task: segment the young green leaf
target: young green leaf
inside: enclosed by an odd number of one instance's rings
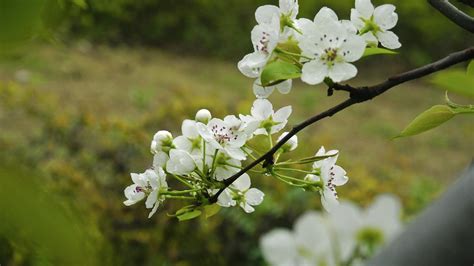
[[[438,73],[433,77],[431,81],[442,89],[457,93],[466,96],[474,98],[474,75],[467,75],[464,71],[460,70],[450,70]]]
[[[474,60],[471,60],[469,64],[468,65],[466,74],[469,76],[474,76]]]
[[[220,211],[221,207],[220,206],[216,204],[211,204],[213,205],[206,205],[204,208],[205,217],[208,218],[216,214]]]
[[[449,120],[456,115],[452,108],[446,105],[436,105],[420,114],[397,136],[395,138],[411,136],[416,135],[434,128],[439,126],[445,122]]]
[[[383,48],[375,47],[369,47],[367,48],[366,48],[362,57],[364,57],[381,54],[392,55],[393,55],[398,53],[391,50]]]
[[[183,221],[189,220],[197,217],[201,215],[202,212],[199,210],[192,210],[194,211],[187,212],[177,216],[177,217],[180,222]]]
[[[290,79],[297,78],[301,76],[301,69],[297,66],[291,63],[281,60],[277,60],[266,65],[261,75],[261,80],[262,86],[269,86],[285,80]]]

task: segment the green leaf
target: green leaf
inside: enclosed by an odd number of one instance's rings
[[[460,70],[449,70],[442,72],[438,73],[433,77],[431,81],[442,89],[457,93],[466,96],[474,98],[474,75],[467,75],[464,71]]]
[[[213,205],[206,205],[204,208],[205,217],[208,218],[216,214],[220,211],[221,207],[220,206],[216,204],[211,204]]]
[[[362,57],[364,57],[381,54],[392,55],[393,55],[398,53],[391,50],[383,48],[375,47],[369,47],[367,48],[366,48]]]
[[[434,128],[439,126],[445,122],[449,120],[456,115],[452,108],[446,105],[436,105],[425,111],[419,115],[397,136],[395,138],[411,136],[416,135]]]
[[[466,74],[469,76],[474,76],[474,60],[471,60],[471,61],[468,65]]]
[[[183,221],[190,220],[197,217],[201,215],[202,212],[199,210],[192,210],[194,211],[187,212],[183,214],[177,216],[177,217],[180,222]]]
[[[297,66],[291,63],[284,61],[278,60],[267,64],[262,72],[261,76],[261,80],[262,86],[270,86],[278,83],[285,80],[290,79],[297,78],[301,76],[301,69]]]
[[[85,0],[73,0],[73,3],[79,7],[83,9],[86,9],[87,8],[87,4]]]

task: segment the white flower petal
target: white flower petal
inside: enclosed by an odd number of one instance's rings
[[[332,20],[337,21],[339,20],[337,14],[331,9],[327,7],[322,7],[315,16],[313,21],[317,24],[322,23],[324,23],[325,20]]]
[[[400,43],[397,35],[390,31],[387,31],[383,32],[378,32],[376,33],[376,37],[378,38],[382,45],[383,46],[389,49],[396,49],[401,47],[401,43]]]
[[[364,38],[360,36],[356,35],[352,35],[347,37],[346,41],[342,43],[341,48],[341,52],[345,52],[344,59],[348,62],[353,62],[361,58],[364,52],[366,47],[366,43]]]
[[[339,63],[335,63],[329,70],[329,77],[335,82],[340,82],[355,77],[357,73],[357,68],[353,65],[349,63],[343,62]]]
[[[246,213],[251,213],[255,211],[255,210],[252,206],[245,202],[240,202],[239,205]]]
[[[355,7],[358,12],[365,18],[367,19],[371,17],[374,11],[374,7],[372,4],[370,0],[356,0],[355,3]]]
[[[170,151],[170,159],[166,164],[166,170],[170,173],[179,175],[183,175],[191,173],[195,168],[196,166],[194,160],[190,155],[190,154],[186,152],[181,150],[174,149]]]
[[[333,175],[334,173],[333,179],[334,177],[333,184],[335,184],[337,186],[341,186],[347,183],[348,179],[348,178],[346,175],[346,171],[341,167],[337,165],[334,165],[332,171]]]
[[[364,38],[366,43],[370,46],[377,46],[378,44],[378,40],[375,36],[371,31],[370,31],[360,36],[363,38]]]
[[[327,65],[324,65],[322,61],[317,60],[313,60],[303,65],[301,79],[302,81],[311,85],[315,85],[321,83],[325,78],[328,74],[328,69]]]
[[[256,100],[255,100],[251,109],[251,113],[253,117],[260,120],[264,120],[271,116],[273,112],[273,107],[269,100],[263,99],[258,99]]]
[[[183,121],[181,129],[182,131],[183,136],[190,138],[195,138],[199,136],[196,125],[196,121],[187,119]]]
[[[384,232],[384,237],[388,240],[392,238],[400,231],[401,227],[400,219],[401,211],[401,205],[399,200],[395,197],[391,195],[382,195],[377,197],[373,204],[366,210],[366,218],[364,222],[366,226],[375,228],[379,228]]]
[[[365,23],[362,19],[361,20],[362,16],[356,9],[351,9],[350,20],[353,25],[358,29],[362,29],[365,25]]]
[[[261,86],[261,84],[260,79],[257,79],[253,84],[253,91],[256,97],[259,98],[267,98],[272,94],[274,90],[274,86],[270,86],[266,87]]]
[[[253,52],[255,53],[248,54],[242,59],[238,62],[238,68],[241,72],[243,74],[248,77],[252,78],[256,78],[260,75],[262,68],[266,63],[269,56],[265,54],[260,52]]]
[[[240,160],[244,160],[246,159],[246,155],[245,154],[241,149],[241,148],[230,147],[226,147],[225,150],[229,156],[235,159]]]
[[[167,161],[169,160],[169,156],[165,152],[159,151],[161,152],[156,153],[153,158],[153,167],[156,168],[163,167],[165,166]]]
[[[295,240],[293,234],[289,230],[283,229],[275,229],[260,237],[260,248],[265,259],[270,265],[287,265],[287,266],[296,264],[297,252],[297,248]]]
[[[258,189],[254,188],[250,188],[245,194],[245,199],[247,203],[254,206],[257,205],[261,204],[264,198],[264,193]]]
[[[192,143],[187,137],[183,136],[177,136],[173,141],[173,143],[177,149],[187,151],[187,152],[191,152],[192,150]]]
[[[395,7],[394,5],[388,4],[383,4],[385,5],[378,6],[374,11],[374,22],[380,27],[384,30],[388,30],[393,28],[396,24],[398,20],[398,15],[394,12],[396,8]]]
[[[339,205],[339,203],[336,196],[333,191],[332,192],[329,188],[325,187],[322,195],[321,196],[321,201],[323,206],[326,211],[330,213],[331,211]]]
[[[293,20],[297,15],[299,10],[298,0],[279,0],[279,2],[280,12],[285,15],[289,15]]]
[[[218,197],[218,199],[217,204],[222,207],[230,207],[235,205],[235,201],[232,198],[228,190],[229,189],[225,189]]]
[[[291,106],[287,106],[282,108],[281,108],[274,113],[273,115],[273,119],[275,122],[286,123],[287,120],[290,115],[291,115],[292,111],[292,107]]]
[[[283,94],[287,94],[291,91],[292,85],[292,80],[290,79],[288,80],[286,80],[276,85],[275,86],[279,92]]]
[[[279,17],[279,12],[280,12],[278,7],[273,5],[266,5],[258,7],[255,13],[255,18],[258,24],[267,24],[271,23],[272,19],[275,15]]]
[[[153,208],[154,204],[157,202],[158,198],[158,190],[153,190],[148,196],[146,201],[145,204],[146,208],[149,208],[147,209]]]
[[[242,191],[246,190],[250,188],[251,183],[249,175],[245,173],[232,183],[232,186],[236,189]]]

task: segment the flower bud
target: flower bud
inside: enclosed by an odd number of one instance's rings
[[[298,144],[298,140],[296,135],[294,135],[284,144],[283,145],[281,148],[283,151],[283,152],[287,152],[292,151],[297,148]],[[288,133],[289,132],[285,132],[278,138],[278,142],[279,141],[285,137]]]
[[[212,117],[210,111],[206,109],[200,109],[196,114],[195,119],[196,121],[201,122],[205,124],[209,123],[208,122]]]
[[[164,130],[160,130],[154,135],[153,140],[151,143],[151,152],[154,154],[158,153],[159,151],[163,151],[167,152],[171,149],[173,144],[172,143],[173,139],[172,134],[168,131]]]

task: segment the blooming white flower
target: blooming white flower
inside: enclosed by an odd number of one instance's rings
[[[169,173],[179,175],[185,175],[190,173],[193,172],[196,167],[195,161],[194,160],[188,152],[181,150],[176,149],[172,149],[169,155],[169,159],[166,164],[166,169]]]
[[[341,256],[343,260],[347,260],[354,252],[358,244],[366,245],[373,247],[378,247],[389,242],[401,231],[402,225],[400,220],[401,210],[401,205],[399,200],[395,197],[391,195],[386,194],[378,196],[372,204],[367,209],[362,210],[357,206],[349,202],[344,201],[331,212],[328,217],[333,230],[337,237],[340,246]]]
[[[147,197],[145,204],[147,209],[152,209],[148,217],[149,218],[155,213],[160,203],[160,202],[164,201],[164,197],[159,195],[162,190],[167,190],[168,186],[166,180],[166,175],[162,168],[156,168],[155,170],[149,169],[143,173],[139,174],[131,173],[131,179],[135,183],[125,188],[124,193],[127,199],[124,203],[126,206],[130,206]]]
[[[354,77],[357,73],[357,68],[350,63],[360,59],[365,49],[366,44],[363,38],[357,35],[345,24],[339,21],[333,16],[331,11],[324,9],[320,15],[315,17],[316,23],[304,23],[304,34],[299,43],[303,56],[311,59],[303,65],[301,79],[305,82],[313,85],[321,83],[327,77],[336,82],[340,82]]]
[[[273,92],[276,88],[281,94],[288,94],[291,90],[292,85],[292,81],[291,79],[287,80],[284,81],[274,85],[264,87],[261,84],[259,77],[254,83],[253,86],[253,91],[256,97],[259,98],[268,98]]]
[[[292,151],[296,149],[298,145],[298,139],[296,135],[293,136],[280,148],[284,151],[282,152],[287,152]],[[283,132],[279,138],[277,140],[278,142],[282,140],[288,133],[289,132]]]
[[[379,41],[384,47],[391,49],[396,49],[401,47],[397,34],[396,36],[391,30],[396,24],[398,20],[398,16],[395,12],[395,6],[390,4],[386,4],[376,7],[375,10],[370,0],[355,0],[355,8],[351,9],[351,21],[365,39],[369,45],[377,46]]]
[[[275,229],[262,236],[260,240],[260,247],[265,260],[271,265],[326,265],[328,266],[335,265],[333,255],[329,231],[326,225],[325,219],[318,212],[310,211],[298,218],[294,225],[293,232],[286,229]]]
[[[259,24],[254,27],[251,32],[251,38],[254,48],[254,52],[246,55],[243,59],[238,62],[238,69],[246,76],[251,78],[255,78],[259,77],[263,68],[270,58],[273,51],[276,47],[280,38],[280,25],[278,17],[274,16],[269,23]]]
[[[255,210],[252,206],[258,205],[262,202],[264,197],[264,193],[258,189],[254,188],[250,188],[251,183],[250,178],[247,174],[243,174],[219,195],[218,199],[217,204],[223,207],[228,207],[235,206],[237,203],[246,213],[250,213]]]
[[[341,167],[335,164],[337,160],[338,152],[337,150],[331,150],[326,152],[323,146],[318,151],[315,156],[331,156],[331,157],[318,161],[313,164],[313,171],[315,171],[315,174],[308,174],[304,179],[315,182],[320,181],[322,184],[322,190],[320,190],[321,197],[321,201],[324,208],[329,212],[331,212],[333,208],[339,204],[338,200],[338,196],[336,190],[336,186],[341,186],[348,182],[348,178],[346,175],[346,171]]]
[[[298,13],[299,6],[297,0],[279,0],[279,7],[272,5],[267,5],[261,6],[256,10],[255,15],[256,21],[260,24],[266,24],[271,23],[274,16],[280,19],[285,19],[294,20]]]
[[[259,126],[257,130],[253,133],[256,135],[265,134],[263,135],[273,134],[279,131],[284,128],[288,121],[287,120],[290,115],[292,111],[291,106],[287,106],[282,108],[275,112],[274,111],[271,102],[266,99],[259,99],[255,100],[251,109],[251,115],[239,115],[243,122],[252,123],[258,122]]]
[[[244,160],[246,157],[241,148],[255,129],[258,124],[254,122],[245,123],[234,116],[226,116],[223,120],[215,118],[211,119],[207,125],[201,123],[197,123],[198,131],[202,138],[214,148],[223,151],[233,158],[239,160]]]
[[[174,146],[178,149],[183,150],[193,155],[199,154],[201,153],[202,139],[197,129],[197,121],[187,119],[183,121],[181,129],[182,131],[182,136],[176,137],[173,141]]]
[[[209,110],[205,109],[201,109],[196,113],[195,120],[202,123],[207,124],[212,117],[212,116]]]

